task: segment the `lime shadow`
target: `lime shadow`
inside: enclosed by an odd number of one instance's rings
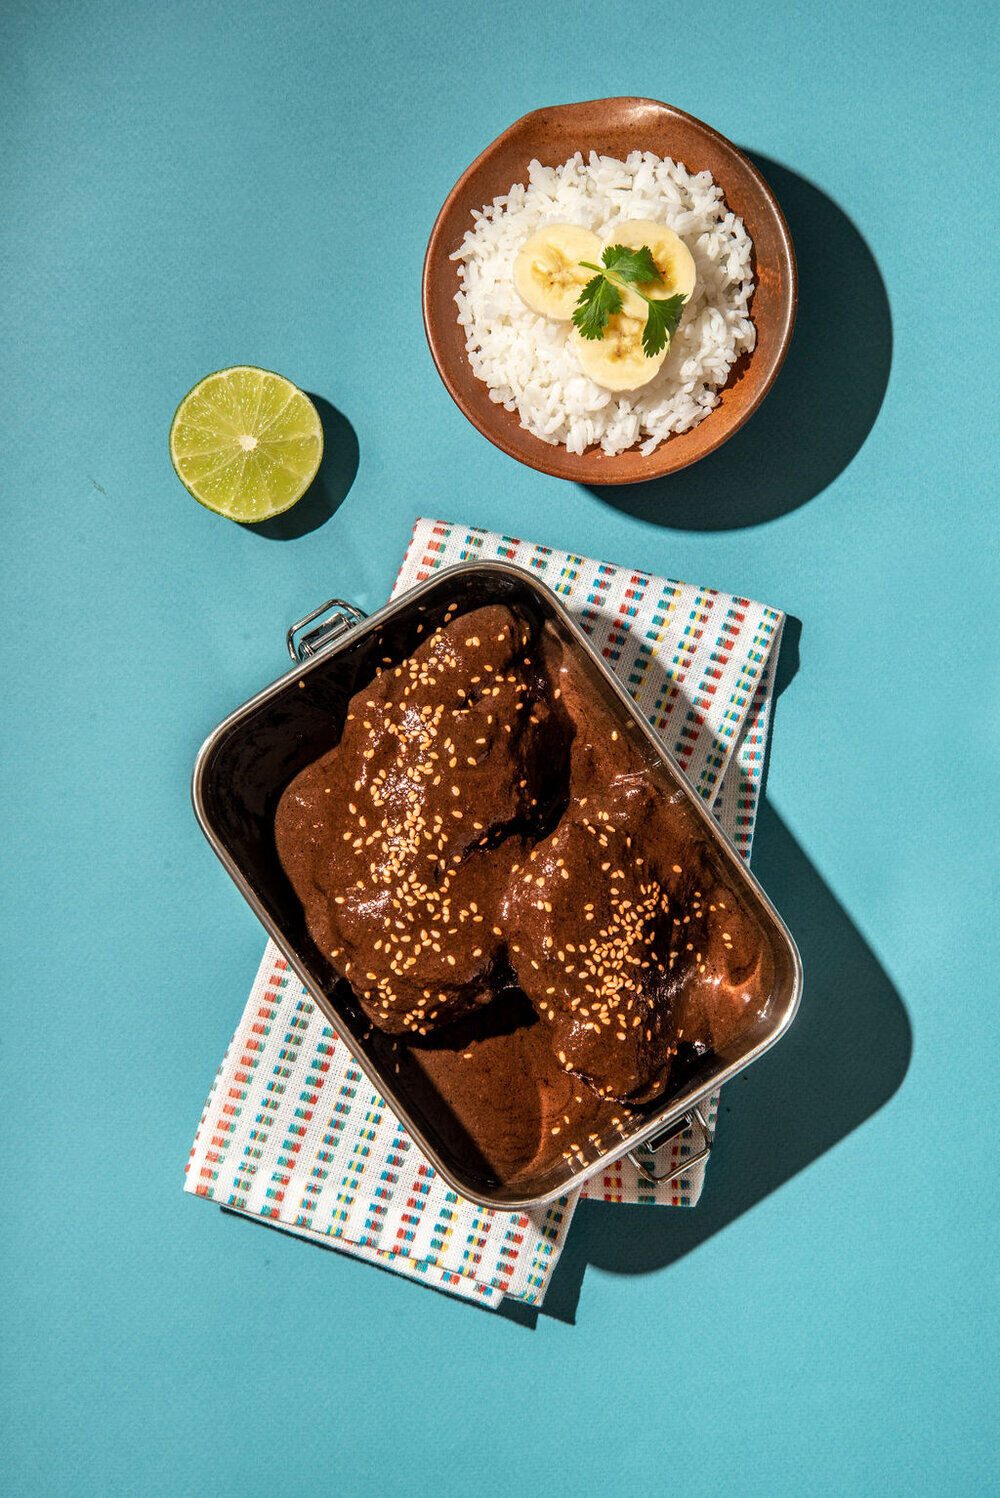
[[[359,465],[359,446],[357,436],[348,418],[327,400],[307,391],[319,414],[323,429],[324,449],[320,466],[313,481],[300,500],[288,510],[263,522],[245,525],[246,530],[270,540],[288,540],[300,537],[320,527],[338,510],[353,484]]]

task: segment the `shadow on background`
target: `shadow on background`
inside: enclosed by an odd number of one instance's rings
[[[648,523],[704,531],[749,527],[781,517],[817,496],[847,467],[864,442],[878,414],[888,382],[892,355],[892,322],[886,289],[874,258],[855,226],[832,200],[805,179],[777,163],[748,151],[775,193],[788,222],[799,270],[799,300],[796,324],[788,355],[772,390],[749,422],[717,451],[687,469],[641,485],[597,486],[591,491],[610,504]]]
[[[321,526],[334,514],[347,495],[357,474],[359,463],[359,443],[353,427],[347,418],[324,398],[307,392],[319,413],[324,433],[324,451],[320,467],[313,482],[300,500],[287,511],[269,520],[243,526],[246,530],[272,540],[295,539]]]
[[[771,805],[761,804],[754,842],[754,869],[795,936],[803,959],[805,986],[801,1008],[791,1028],[778,1045],[722,1090],[719,1142],[696,1210],[662,1210],[585,1201],[580,1205],[543,1309],[545,1314],[571,1320],[587,1263],[618,1273],[645,1273],[671,1264],[720,1231],[862,1124],[890,1099],[906,1076],[912,1048],[912,1031],[902,999],[866,942]]]
[[[581,1201],[542,1308],[536,1309],[505,1300],[497,1313],[532,1328],[540,1314],[572,1324],[587,1264],[613,1272],[633,1275],[663,1268],[689,1253],[805,1168],[876,1113],[896,1092],[908,1071],[913,1035],[903,1000],[866,941],[766,797],[770,742],[763,772],[763,793],[754,834],[752,868],[796,939],[804,970],[803,1001],[792,1025],[777,1045],[724,1088],[720,1104],[718,1145],[709,1166],[704,1192],[696,1209],[663,1209]],[[785,691],[798,671],[801,621],[787,616],[775,678],[776,699]]]

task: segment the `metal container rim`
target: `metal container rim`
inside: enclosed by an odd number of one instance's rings
[[[630,695],[599,654],[559,597],[526,568],[505,561],[485,559],[448,565],[351,626],[229,713],[208,735],[198,752],[192,772],[191,793],[194,812],[208,843],[308,993],[344,1041],[362,1072],[384,1097],[439,1174],[451,1188],[476,1205],[507,1212],[533,1211],[572,1193],[611,1164],[677,1124],[686,1112],[712,1095],[777,1043],[791,1025],[801,1000],[802,960],[789,929],[752,871],[689,782]],[[202,790],[206,767],[218,743],[256,709],[331,660],[362,633],[375,630],[416,603],[449,576],[459,582],[463,576],[488,571],[527,585],[544,606],[559,615],[578,648],[609,684],[620,705],[640,729],[662,765],[696,811],[708,835],[753,890],[790,959],[792,978],[790,995],[775,1027],[713,1077],[710,1086],[682,1093],[665,1113],[659,1114],[595,1161],[591,1160],[552,1190],[518,1199],[485,1195],[457,1176],[428,1141],[387,1077],[343,1037],[343,1021],[292,944],[287,941],[213,828],[204,804]]]

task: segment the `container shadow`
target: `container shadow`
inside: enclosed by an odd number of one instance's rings
[[[893,341],[891,311],[885,285],[872,253],[849,217],[822,190],[782,165],[747,151],[773,189],[788,222],[799,269],[799,300],[796,325],[787,358],[769,395],[749,422],[722,447],[691,467],[642,485],[594,486],[591,491],[610,505],[651,524],[701,531],[746,528],[771,521],[800,507],[827,488],[852,461],[876,421],[889,380]]]
[[[857,927],[766,796],[770,740],[766,748],[762,793],[754,835],[752,868],[791,930],[801,953],[804,975],[803,999],[793,1024],[777,1046],[729,1084],[722,1093],[717,1140],[700,1202],[695,1209],[660,1209],[584,1200],[579,1205],[541,1311],[505,1301],[500,1313],[517,1323],[533,1327],[539,1314],[573,1324],[587,1264],[620,1274],[646,1273],[668,1266],[722,1230],[852,1132],[887,1103],[905,1079],[912,1051],[912,1027],[901,996]],[[801,620],[787,615],[775,675],[775,699],[781,698],[800,667]]]
[[[353,484],[359,465],[359,444],[353,426],[344,414],[323,398],[307,391],[320,416],[324,438],[323,458],[313,482],[300,500],[287,511],[266,521],[245,525],[243,529],[270,540],[286,540],[295,539],[316,529],[327,521],[339,508]]]
[[[723,1089],[718,1136],[700,1204],[692,1211],[581,1202],[547,1297],[543,1313],[572,1321],[586,1264],[621,1274],[649,1273],[673,1263],[719,1232],[825,1153],[884,1106],[904,1081],[912,1050],[911,1024],[899,993],[845,909],[814,867],[772,804],[761,803],[754,840],[753,868],[794,934],[802,956],[806,984],[799,1014],[781,1043]]]

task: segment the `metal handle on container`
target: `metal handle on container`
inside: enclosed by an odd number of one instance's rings
[[[286,645],[293,661],[300,663],[315,655],[352,626],[367,617],[365,611],[342,599],[333,598],[291,626],[286,635]],[[300,631],[329,613],[329,617],[297,639]]]
[[[689,1155],[677,1166],[670,1165],[665,1171],[659,1172],[640,1158],[637,1150],[629,1151],[626,1157],[647,1180],[659,1184],[672,1180],[688,1172],[708,1158],[711,1152],[713,1140],[700,1106],[696,1105],[685,1114],[678,1125],[670,1130],[669,1134],[657,1137],[640,1147],[654,1155],[662,1149],[671,1147],[687,1130],[693,1130],[696,1124],[701,1128],[701,1145],[694,1153]]]

